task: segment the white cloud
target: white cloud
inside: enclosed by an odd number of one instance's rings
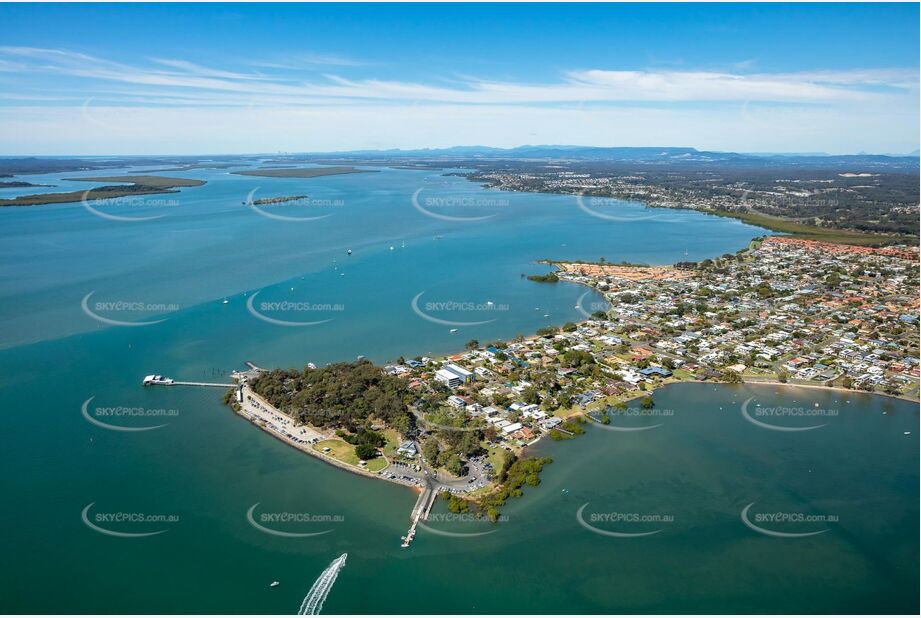
[[[580,143],[588,145],[687,145],[722,150],[910,151],[918,147],[918,72],[899,68],[777,73],[730,71],[580,69],[569,71],[553,82],[538,84],[465,77],[448,81],[434,75],[429,84],[379,78],[352,80],[338,73],[316,74],[319,64],[345,72],[358,61],[307,55],[274,66],[271,60],[261,66],[286,72],[221,69],[173,58],[154,58],[145,66],[116,62],[69,50],[0,46],[0,73],[6,94],[0,122],[0,153],[173,153],[335,150],[383,147],[431,147],[478,143],[507,147],[527,143]],[[60,100],[49,100],[44,75],[70,77]],[[304,76],[290,70],[310,64]]]

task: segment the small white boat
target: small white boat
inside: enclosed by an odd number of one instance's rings
[[[229,300],[225,298],[223,301],[223,304],[228,304],[229,302]]]
[[[347,255],[351,255],[352,254],[352,250],[350,249],[347,250]]]
[[[394,251],[395,249],[395,247],[391,245],[389,248],[390,251]]]
[[[273,581],[270,585],[270,587],[276,587],[280,585],[280,582],[278,581]]]
[[[459,330],[456,328],[450,329],[449,333],[455,333]]]

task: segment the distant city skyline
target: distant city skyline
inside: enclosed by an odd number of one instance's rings
[[[3,4],[0,13],[5,28],[0,53],[0,155],[109,155],[296,152],[432,148],[472,145],[508,148],[528,144],[574,144],[590,146],[679,146],[735,152],[911,153],[919,148],[919,8],[917,4],[575,5],[289,5],[69,5]]]

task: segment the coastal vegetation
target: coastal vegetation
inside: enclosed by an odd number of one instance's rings
[[[559,278],[555,272],[551,272],[546,274],[541,274],[529,275],[527,278],[532,281],[536,282],[547,283],[555,283],[559,281]]]
[[[447,504],[448,510],[453,513],[470,513],[496,523],[500,518],[500,508],[505,505],[508,499],[523,496],[523,486],[537,487],[540,483],[540,474],[544,467],[554,462],[551,458],[531,457],[519,457],[512,452],[503,451],[503,463],[496,478],[496,482],[490,490],[475,497],[471,496],[467,497],[445,491],[440,494]]]
[[[102,182],[109,182],[130,183],[123,185],[106,185],[93,188],[89,190],[54,193],[27,195],[9,199],[0,199],[0,206],[23,206],[78,202],[84,200],[108,199],[142,195],[169,193],[175,192],[179,187],[192,187],[204,185],[205,181],[190,179],[143,175],[133,176],[92,177],[64,179],[71,181]]]
[[[15,188],[38,187],[49,187],[54,185],[36,184],[32,183],[23,181],[0,181],[0,188]]]
[[[324,428],[333,428],[364,436],[358,443],[384,445],[368,430],[376,419],[405,434],[414,426],[414,419],[407,409],[413,398],[404,380],[384,373],[370,361],[361,360],[356,362],[342,362],[315,369],[307,368],[282,370],[278,369],[262,374],[251,383],[252,389],[274,406],[302,423]]]
[[[540,484],[540,474],[544,466],[551,464],[553,460],[549,458],[533,457],[519,457],[511,453],[506,453],[505,461],[497,477],[497,487],[492,491],[478,498],[476,502],[478,508],[490,521],[497,521],[500,514],[499,508],[503,506],[509,498],[523,495],[522,489],[525,485],[535,487]]]
[[[909,235],[899,235],[876,233],[816,226],[784,218],[748,211],[736,210],[732,211],[717,209],[704,210],[707,214],[738,219],[744,223],[757,226],[796,238],[834,243],[863,246],[882,246],[896,244],[917,244],[917,238]]]

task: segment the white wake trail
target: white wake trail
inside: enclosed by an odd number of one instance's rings
[[[319,614],[328,595],[338,576],[339,572],[345,565],[348,553],[344,553],[330,564],[321,574],[311,587],[303,601],[298,612],[299,615],[315,615]]]

